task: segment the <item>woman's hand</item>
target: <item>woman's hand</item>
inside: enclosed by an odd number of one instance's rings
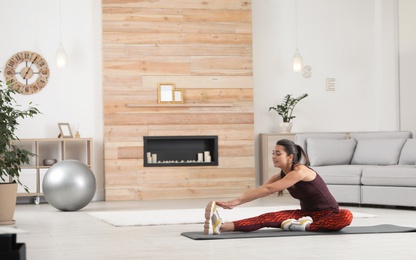
[[[216,202],[216,206],[217,205],[225,209],[232,209],[237,206],[241,204],[240,203],[238,199],[233,199],[235,200],[231,200],[226,202]]]

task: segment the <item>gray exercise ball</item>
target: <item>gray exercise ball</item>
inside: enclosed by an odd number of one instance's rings
[[[84,207],[90,203],[96,191],[96,181],[93,173],[88,166],[81,162],[76,160],[63,160],[53,165],[45,174],[42,185],[44,195],[47,201],[54,207],[62,211],[75,211]]]

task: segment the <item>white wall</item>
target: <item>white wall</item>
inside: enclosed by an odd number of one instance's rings
[[[255,115],[256,154],[259,155],[258,133],[280,132],[278,124],[282,120],[275,111],[268,112],[268,108],[279,103],[287,93],[297,95],[307,92],[310,96],[300,102],[295,110],[293,132],[338,131],[366,131],[399,130],[397,53],[396,34],[396,0],[298,0],[298,47],[306,65],[312,66],[312,78],[305,78],[299,73],[294,73],[291,69],[291,59],[296,47],[295,36],[296,27],[295,10],[295,1],[277,0],[258,0],[253,2],[254,101]],[[335,78],[335,91],[326,91],[326,78]],[[256,167],[258,173],[259,164],[257,160]]]
[[[397,130],[397,100],[396,96],[397,82],[395,67],[397,60],[395,41],[394,1],[352,0],[316,0],[312,1],[298,0],[298,45],[306,65],[312,66],[312,78],[305,78],[299,73],[294,73],[291,69],[291,61],[295,48],[295,21],[294,17],[295,1],[260,0],[253,2],[254,70],[256,132],[277,132],[280,119],[276,112],[269,112],[268,107],[278,104],[286,94],[298,95],[304,93],[311,95],[298,105],[295,111],[297,117],[294,121],[293,132],[308,131],[357,131],[380,130]],[[325,91],[326,78],[335,78],[336,91]]]
[[[415,118],[416,104],[415,100],[416,94],[416,80],[413,74],[414,66],[416,59],[416,19],[415,15],[416,9],[416,1],[412,0],[399,0],[399,38],[400,60],[400,100],[401,128],[411,130],[416,134],[416,122]]]
[[[281,0],[253,0],[254,109],[255,113],[256,154],[258,155],[258,133],[277,132],[280,119],[275,112],[269,112],[268,108],[279,103],[286,94],[307,94],[311,95],[299,104],[295,111],[297,117],[294,121],[293,132],[322,131],[362,131],[395,130],[399,129],[396,30],[396,0],[298,0],[298,46],[306,64],[312,66],[312,77],[308,79],[291,71],[291,61],[295,48],[295,1]],[[14,53],[25,50],[37,51],[48,61],[51,71],[50,81],[45,89],[34,95],[17,97],[24,102],[32,101],[38,105],[44,115],[21,122],[19,138],[43,138],[56,137],[58,133],[57,122],[69,122],[75,131],[78,125],[82,137],[94,137],[94,167],[98,182],[96,199],[103,198],[103,132],[101,80],[101,0],[62,0],[62,41],[69,55],[69,65],[63,69],[58,69],[54,63],[54,56],[59,44],[59,6],[57,0],[0,0],[2,34],[0,44],[0,68]],[[415,130],[416,126],[410,115],[402,111],[415,111],[414,102],[409,98],[402,109],[401,129]],[[412,94],[405,91],[403,85],[413,85],[410,67],[406,78],[401,78],[402,100]],[[336,78],[336,89],[333,93],[325,90],[325,78]],[[406,46],[414,57],[414,37]],[[414,10],[412,0],[397,0],[413,7],[405,10]],[[400,45],[404,52],[406,45]]]
[[[0,46],[0,67],[2,71],[7,60],[15,53],[27,50],[37,52],[45,58],[50,68],[50,76],[48,84],[43,90],[36,94],[26,96],[20,95],[15,98],[21,103],[25,104],[31,101],[36,104],[43,114],[32,119],[26,119],[21,122],[18,134],[19,138],[55,138],[59,133],[57,122],[69,122],[73,132],[77,131],[78,125],[81,137],[94,137],[94,172],[97,178],[97,191],[95,199],[103,199],[103,136],[101,80],[101,0],[86,1],[78,0],[62,0],[62,42],[69,56],[69,64],[63,69],[58,69],[55,63],[55,54],[59,46],[59,0],[40,0],[36,1],[26,0],[0,0],[0,22],[2,26]],[[4,80],[3,72],[0,79]]]

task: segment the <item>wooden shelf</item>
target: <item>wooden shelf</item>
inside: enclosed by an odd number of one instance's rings
[[[138,107],[231,107],[234,105],[231,103],[182,103],[178,104],[174,103],[169,103],[167,104],[127,104],[127,107],[131,108]]]
[[[29,138],[25,139],[16,140],[15,144],[24,149],[25,149],[37,155],[30,157],[29,164],[21,165],[20,178],[23,184],[29,188],[29,193],[25,192],[23,188],[19,184],[17,197],[36,197],[43,196],[42,189],[42,182],[44,176],[51,166],[43,166],[43,159],[57,159],[58,162],[64,160],[77,160],[84,163],[93,171],[93,138]],[[34,199],[35,203],[38,204],[39,200]]]

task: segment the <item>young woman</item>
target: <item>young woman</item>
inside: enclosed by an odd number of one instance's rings
[[[224,202],[217,202],[213,201],[209,202],[206,208],[205,215],[206,219],[204,229],[204,234],[218,234],[229,231],[240,231],[247,232],[257,230],[264,227],[281,228],[286,231],[337,231],[347,226],[351,223],[353,217],[350,211],[343,209],[339,209],[338,204],[328,189],[322,178],[313,170],[309,166],[309,161],[306,154],[300,146],[289,140],[284,139],[278,141],[272,153],[272,158],[274,166],[281,169],[281,173],[272,177],[263,185],[247,192],[238,198]],[[223,223],[217,211],[217,206],[227,209],[231,209],[242,204],[276,193],[281,196],[286,188],[292,197],[300,200],[300,209],[296,210],[287,210],[268,213],[251,218],[230,222]],[[305,160],[305,164],[300,164],[303,156]]]

